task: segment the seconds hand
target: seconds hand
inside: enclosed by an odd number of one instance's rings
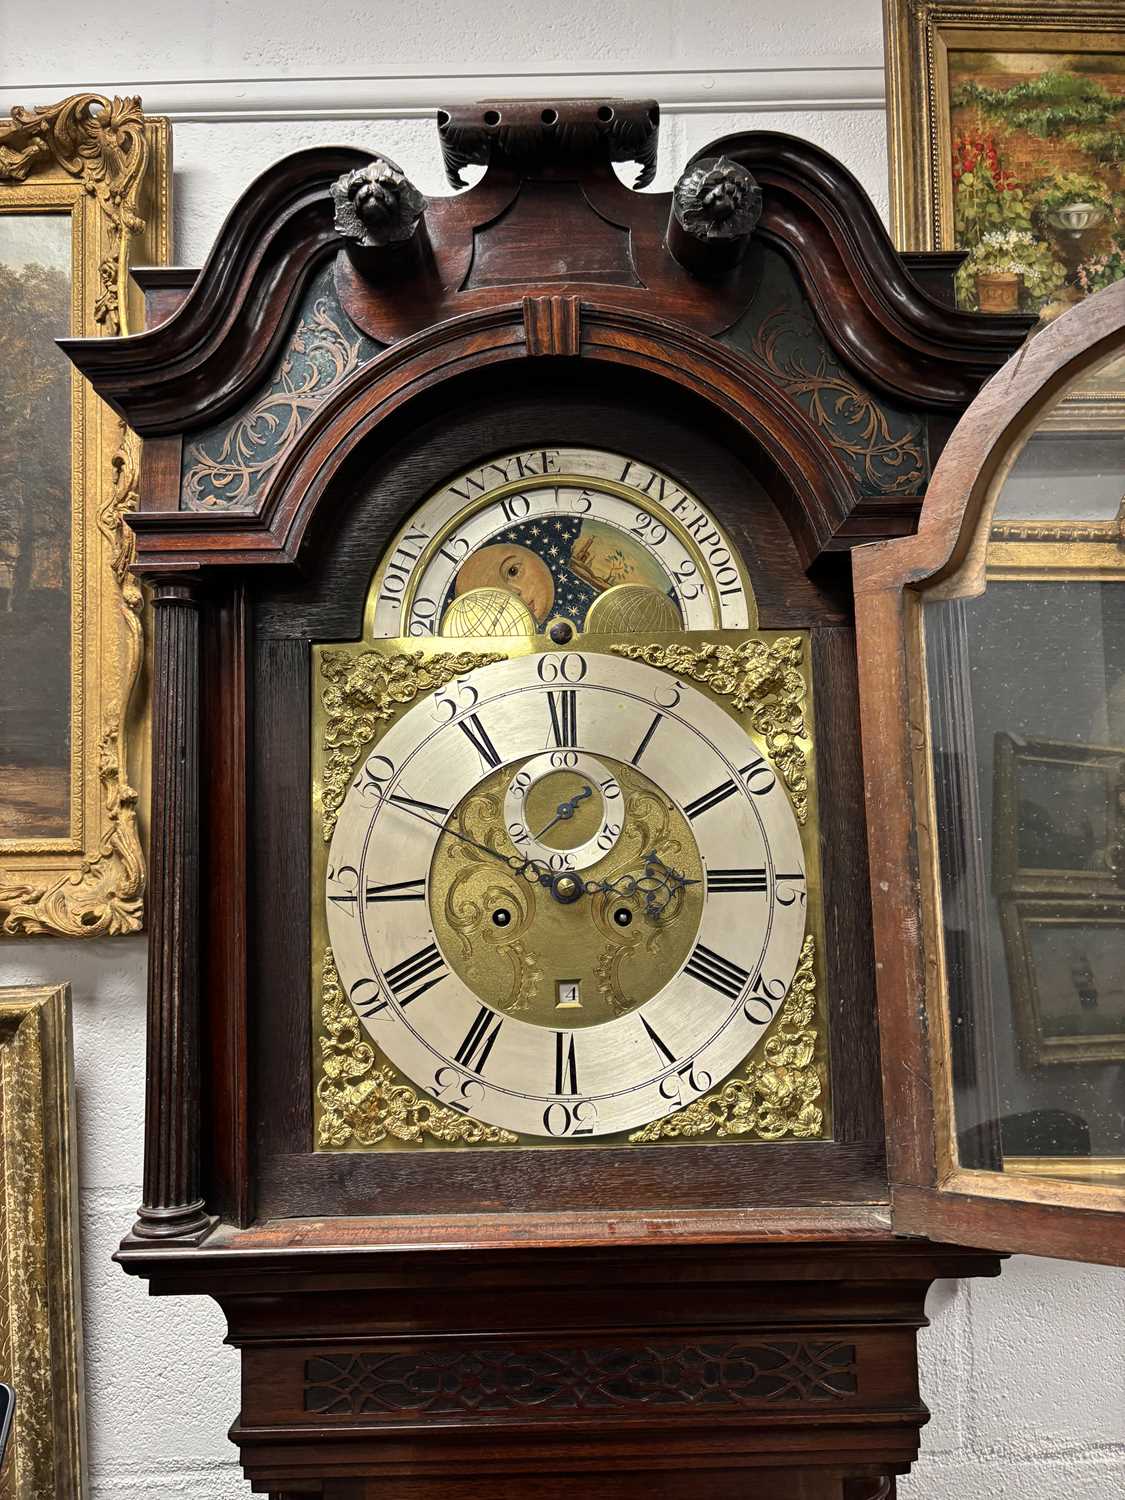
[[[578,803],[592,795],[592,787],[584,786],[582,790],[572,798],[559,804],[556,811],[556,816],[542,829],[534,837],[537,842],[541,841],[544,834],[561,821],[570,819],[575,813]]]

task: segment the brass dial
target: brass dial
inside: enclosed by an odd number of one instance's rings
[[[549,866],[537,863],[523,872],[516,868],[528,849],[509,835],[506,810],[512,787],[540,757],[500,769],[477,785],[454,810],[434,850],[429,879],[430,914],[437,943],[466,985],[501,1011],[541,1026],[590,1027],[637,1009],[666,984],[685,961],[697,935],[704,902],[703,867],[692,831],[680,810],[643,774],[617,762],[601,762],[598,769],[618,787],[619,832],[609,848],[559,892]],[[546,817],[555,798],[578,794],[591,784],[575,770],[550,770],[531,790],[545,789],[538,803],[529,791],[526,805]],[[644,878],[653,856],[686,883],[673,882],[657,912]],[[566,819],[555,826],[563,839],[574,832]],[[593,795],[577,803],[580,810],[593,801]]]

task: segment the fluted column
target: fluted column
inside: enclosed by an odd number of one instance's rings
[[[199,610],[194,586],[184,581],[161,581],[154,587],[153,776],[148,905],[149,941],[146,1113],[143,1199],[133,1233],[145,1239],[199,1240],[213,1225],[200,1195],[199,980]]]

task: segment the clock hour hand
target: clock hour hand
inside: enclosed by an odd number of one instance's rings
[[[626,896],[640,893],[644,896],[645,915],[656,922],[677,891],[698,881],[684,876],[665,864],[654,850],[646,854],[643,874],[639,877],[628,875],[613,880],[587,881],[585,887],[586,894],[605,892]]]
[[[389,804],[427,824],[442,833],[446,833],[504,863],[519,876],[525,874],[530,870],[534,870],[538,883],[549,886],[552,877],[540,861],[515,855],[509,856],[462,833],[458,830],[430,817],[405,801],[399,800],[392,794],[385,799]]]
[[[579,803],[592,795],[592,788],[587,785],[572,798],[559,804],[556,811],[556,816],[542,829],[533,836],[537,842],[542,840],[544,834],[561,821],[570,819],[574,814]]]

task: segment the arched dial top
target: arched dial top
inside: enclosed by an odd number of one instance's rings
[[[542,634],[564,641],[580,631],[625,633],[756,627],[756,602],[733,545],[704,505],[669,475],[623,455],[595,449],[546,447],[502,454],[455,477],[423,503],[388,548],[369,592],[364,633],[369,638]]]
[[[330,940],[344,991],[382,1054],[428,1095],[481,1121],[544,1140],[592,1138],[643,1127],[716,1087],[750,1054],[777,1013],[798,966],[805,929],[805,867],[800,833],[784,787],[762,748],[712,698],[655,668],[620,656],[577,650],[517,657],[474,670],[403,713],[360,765],[341,810],[330,850],[325,894]],[[531,793],[544,785],[561,827],[597,794],[620,813],[604,831],[597,811],[580,867],[529,852],[506,826],[513,805],[542,814]],[[563,777],[557,799],[549,789],[551,774]]]

